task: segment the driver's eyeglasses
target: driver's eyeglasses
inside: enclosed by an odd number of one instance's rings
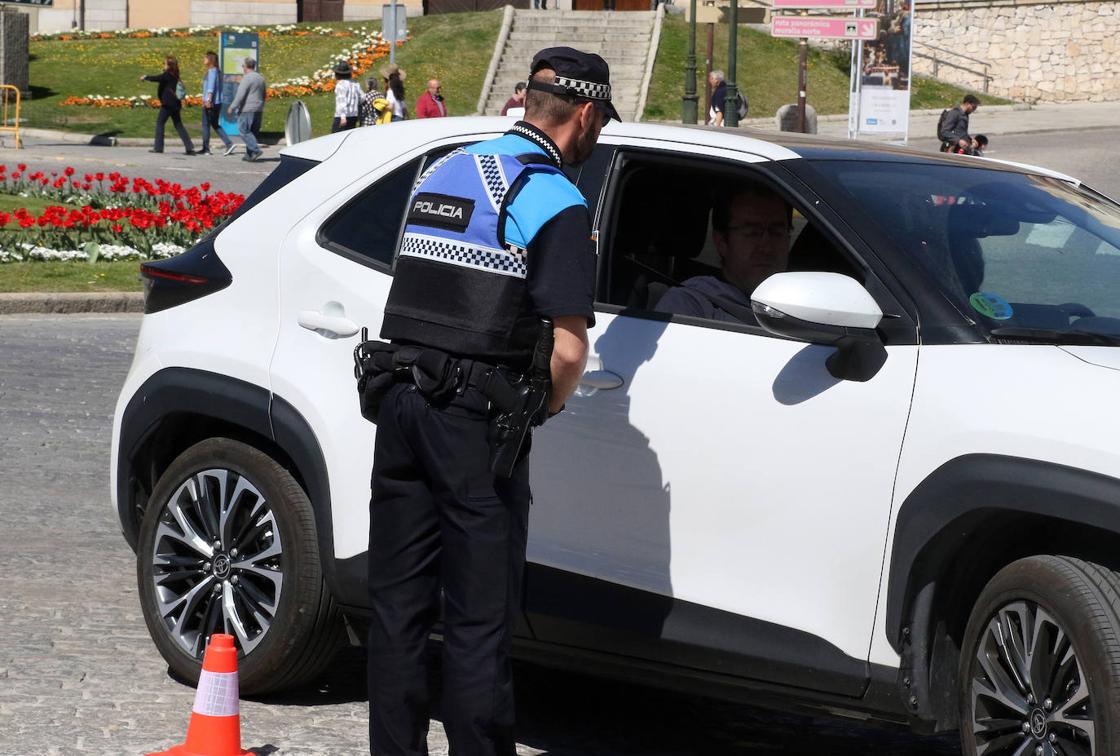
[[[751,241],[763,241],[768,239],[781,240],[788,240],[791,230],[789,224],[783,222],[772,224],[754,224],[750,223],[728,226],[726,230],[729,235],[734,234]]]

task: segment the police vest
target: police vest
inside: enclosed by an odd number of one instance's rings
[[[527,365],[540,328],[527,289],[526,250],[504,242],[505,210],[531,171],[561,172],[559,168],[537,153],[518,156],[473,154],[458,149],[437,161],[421,176],[411,194],[405,228],[397,252],[395,275],[386,306],[380,338],[439,349],[454,355],[474,358],[519,369]]]

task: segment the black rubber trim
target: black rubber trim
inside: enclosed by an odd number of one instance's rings
[[[197,369],[174,367],[154,373],[134,394],[122,414],[116,482],[118,513],[124,535],[130,546],[136,548],[139,525],[135,518],[132,495],[135,463],[138,453],[163,420],[178,415],[209,418],[242,428],[273,442],[290,458],[297,475],[304,483],[315,514],[317,535],[324,576],[333,594],[339,598],[358,592],[364,596],[364,570],[358,583],[338,575],[335,566],[329,480],[322,450],[312,429],[291,404],[262,387],[230,377]]]
[[[868,680],[867,660],[852,658],[820,637],[798,630],[654,593],[537,564],[529,564],[526,578],[525,607],[533,633],[538,640],[750,679],[858,698],[864,694]]]
[[[1035,460],[999,455],[977,454],[959,457],[945,463],[927,477],[899,507],[891,555],[885,623],[889,643],[901,653],[903,646],[902,629],[906,625],[917,590],[953,555],[947,549],[956,547],[967,533],[953,531],[965,516],[988,513],[1010,512],[1038,515],[1120,534],[1120,479],[1076,468]],[[942,534],[954,536],[939,539]]]
[[[118,513],[126,540],[135,551],[140,524],[133,515],[132,488],[134,461],[141,447],[157,428],[161,420],[175,414],[188,414],[220,419],[267,437],[272,437],[268,414],[269,392],[265,389],[246,382],[209,372],[185,368],[167,368],[154,374],[135,392],[123,412],[118,447],[116,486]]]

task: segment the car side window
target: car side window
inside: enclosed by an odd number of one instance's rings
[[[750,305],[750,292],[771,274],[794,270],[839,272],[864,281],[863,270],[831,241],[828,234],[798,206],[798,202],[759,171],[729,167],[723,163],[678,159],[639,153],[625,155],[613,186],[609,190],[601,228],[604,244],[598,301],[628,309],[630,315],[670,316],[692,325],[757,327]]]
[[[416,179],[423,158],[417,158],[383,177],[345,205],[328,220],[320,230],[319,239],[321,245],[352,259],[375,262],[387,267],[391,267],[402,222],[412,187]]]

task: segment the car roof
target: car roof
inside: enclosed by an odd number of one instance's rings
[[[840,139],[795,133],[746,128],[733,129],[705,126],[611,121],[603,131],[604,141],[635,140],[677,143],[753,154],[769,160],[853,160],[857,161],[963,165],[1047,176],[1078,184],[1078,180],[1067,175],[1036,166],[998,160],[946,154],[877,142]],[[509,117],[452,117],[433,119],[418,119],[370,128],[355,129],[317,138],[284,149],[281,154],[321,161],[341,149],[346,153],[380,150],[395,142],[405,149],[446,138],[475,136],[485,138],[505,132],[516,120]]]

